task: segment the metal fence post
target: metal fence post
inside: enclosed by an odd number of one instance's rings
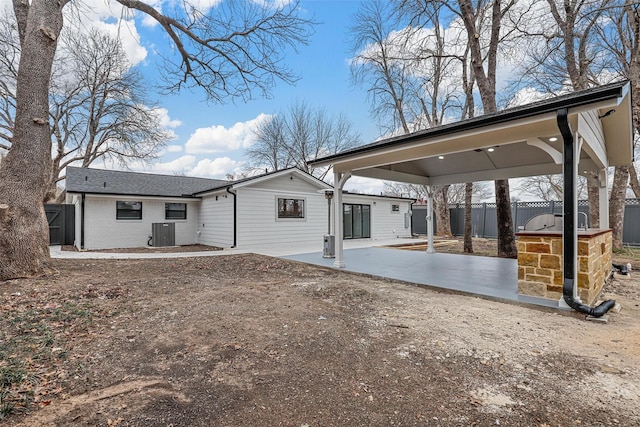
[[[482,231],[482,237],[485,238],[486,220],[486,214],[487,204],[485,201],[483,204],[483,215],[482,222],[483,226]]]

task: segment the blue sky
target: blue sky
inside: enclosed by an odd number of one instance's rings
[[[363,143],[371,142],[378,137],[378,129],[370,117],[366,91],[351,84],[349,65],[350,51],[348,30],[353,16],[361,3],[357,0],[301,0],[301,15],[318,23],[308,45],[299,47],[299,53],[287,56],[287,64],[301,79],[293,86],[278,81],[270,99],[263,99],[258,96],[250,102],[230,101],[222,105],[207,103],[201,91],[186,91],[178,95],[165,96],[150,91],[149,97],[157,101],[166,111],[168,123],[176,136],[165,153],[155,164],[148,166],[133,165],[134,169],[165,173],[176,173],[217,178],[224,178],[227,173],[234,173],[247,167],[244,156],[245,149],[250,143],[250,128],[260,116],[274,114],[287,108],[298,101],[303,101],[313,107],[323,108],[332,114],[344,113],[353,124],[354,128],[361,136]],[[157,75],[155,54],[169,48],[162,29],[156,26],[146,26],[136,19],[136,30],[139,35],[139,44],[146,52],[146,57],[138,65],[147,78],[152,79]],[[350,188],[366,192],[381,192],[382,182],[355,179]]]
[[[263,99],[258,92],[254,99],[245,103],[240,100],[218,104],[206,103],[204,92],[196,89],[175,95],[163,95],[154,83],[159,77],[158,68],[161,56],[171,55],[171,45],[166,34],[159,25],[145,14],[125,12],[119,2],[107,0],[84,0],[84,2],[71,2],[65,9],[67,26],[75,31],[91,28],[98,28],[120,39],[131,63],[136,65],[149,83],[148,99],[160,106],[164,127],[174,135],[159,159],[151,164],[129,162],[129,170],[225,179],[228,174],[236,174],[250,169],[244,154],[253,141],[253,129],[259,120],[285,110],[298,102],[304,102],[312,108],[321,108],[334,115],[343,114],[350,120],[363,143],[370,143],[381,136],[375,121],[371,116],[366,90],[351,84],[349,63],[351,52],[349,29],[354,15],[366,0],[300,0],[300,16],[317,22],[308,44],[300,46],[297,54],[291,52],[285,59],[287,66],[299,76],[299,81],[293,86],[278,81],[270,99]],[[353,176],[344,188],[371,194],[379,194],[384,186],[384,182]],[[150,6],[166,11],[182,3],[175,0],[144,0]],[[509,78],[511,68],[502,63],[498,74],[499,86]],[[210,8],[225,0],[187,0],[192,4]],[[122,168],[118,163],[97,161],[91,166],[99,168]],[[234,0],[250,2],[286,3],[292,0]],[[12,0],[0,0],[0,7],[10,7]],[[73,6],[81,5],[80,13],[75,13]],[[460,31],[453,28],[452,35]],[[79,26],[72,23],[79,19]]]
[[[149,88],[148,99],[159,106],[165,129],[174,135],[161,156],[151,164],[128,162],[129,170],[225,179],[228,174],[237,174],[251,169],[244,154],[253,141],[253,130],[258,121],[287,109],[298,102],[303,102],[313,108],[321,108],[333,115],[343,114],[351,121],[354,130],[360,135],[362,143],[369,143],[381,137],[375,120],[370,117],[370,107],[366,89],[351,84],[349,63],[352,56],[349,31],[354,15],[366,0],[299,0],[300,16],[317,22],[308,44],[299,46],[298,53],[290,52],[285,59],[286,65],[300,77],[295,85],[277,82],[269,99],[264,99],[256,92],[255,98],[247,102],[229,100],[223,104],[206,103],[204,92],[196,89],[184,91],[176,95],[163,95],[157,87],[162,56],[171,56],[171,44],[164,30],[148,15],[127,11],[115,0],[84,0],[84,2],[70,2],[65,8],[66,26],[74,32],[96,27],[120,39],[129,59],[147,79]],[[385,184],[381,181],[352,176],[345,186],[347,190],[375,194],[381,193]],[[172,7],[181,7],[182,2],[174,0],[144,0],[147,4],[170,15]],[[187,0],[192,4],[207,9],[227,0]],[[91,167],[114,169],[123,167],[112,161],[95,161]],[[233,0],[262,3],[285,4],[293,0]],[[509,75],[509,68],[503,64],[497,80],[502,81]],[[0,0],[0,7],[11,8],[11,0]],[[460,29],[453,29],[454,36]],[[331,173],[326,180],[332,181]]]

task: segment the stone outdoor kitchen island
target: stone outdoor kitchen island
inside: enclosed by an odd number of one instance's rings
[[[555,300],[562,300],[563,273],[562,268],[562,248],[563,240],[561,232],[553,231],[526,231],[517,233],[518,239],[518,294]],[[608,229],[602,230],[596,229],[578,232],[577,267],[577,273],[578,295],[584,304],[592,305],[598,297],[606,281],[611,273],[612,265],[612,231]]]

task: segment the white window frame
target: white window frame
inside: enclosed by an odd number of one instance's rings
[[[294,222],[303,222],[307,220],[307,198],[298,196],[289,196],[279,195],[275,197],[275,221]],[[303,217],[280,217],[279,207],[281,198],[283,200],[301,200],[303,203]]]

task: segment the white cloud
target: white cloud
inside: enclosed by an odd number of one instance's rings
[[[166,174],[182,173],[189,174],[189,172],[192,168],[196,161],[196,157],[191,155],[186,155],[169,162],[159,163],[153,163],[150,168],[153,172],[157,173]]]
[[[159,107],[154,109],[160,122],[160,125],[164,128],[169,128],[174,129],[182,125],[182,121],[170,118],[168,110],[165,108]]]
[[[547,93],[543,93],[539,91],[534,88],[528,88],[528,87],[520,90],[516,93],[510,101],[507,107],[510,108],[518,106],[525,105],[546,99],[553,95]]]
[[[292,0],[253,0],[253,2],[262,6],[263,7],[278,8],[282,8],[290,4]]]
[[[234,174],[242,169],[244,162],[231,159],[228,157],[222,157],[220,158],[200,160],[196,166],[190,170],[187,174],[191,176],[210,178],[225,179],[227,174]]]
[[[269,120],[272,116],[265,114],[261,114],[254,119],[244,122],[238,122],[229,128],[219,125],[212,126],[207,128],[198,128],[191,136],[185,145],[186,153],[206,153],[210,154],[249,148],[253,143],[254,137],[253,132],[257,125],[265,120]]]
[[[147,56],[147,50],[140,44],[140,37],[132,13],[117,2],[97,1],[91,2],[91,7],[81,5],[76,9],[69,7],[64,8],[65,27],[73,28],[73,31],[86,32],[92,28],[98,29],[114,37],[119,38],[126,53],[130,63],[133,66],[144,60]]]
[[[145,13],[138,13],[138,15],[142,15],[142,19],[141,21],[143,26],[151,28],[155,27],[160,24],[153,18],[149,15]],[[162,14],[162,6],[163,0],[148,0],[144,3],[146,3],[158,12]]]
[[[70,5],[63,9],[65,23],[65,27],[73,28],[73,31],[86,32],[92,28],[96,28],[110,35],[120,39],[131,65],[136,65],[145,59],[147,55],[147,51],[140,43],[140,36],[130,13],[127,18],[121,19],[128,14],[123,12],[125,8],[117,2],[105,1],[92,1],[90,6],[79,5],[76,9]],[[12,3],[8,0],[0,0],[0,11],[5,11],[4,13],[13,16]],[[163,0],[155,0],[158,4]]]
[[[179,145],[170,145],[166,147],[166,151],[170,153],[182,152],[183,151],[183,147]]]
[[[384,181],[380,180],[356,176],[352,176],[345,184],[344,189],[347,191],[361,193],[361,194],[378,195],[382,194],[384,187]]]
[[[203,159],[198,161],[196,157],[192,155],[184,155],[172,161],[166,162],[157,162],[149,164],[138,161],[133,161],[128,163],[128,168],[124,168],[119,164],[108,159],[104,159],[100,162],[96,162],[93,167],[103,168],[111,170],[129,170],[139,172],[148,172],[166,175],[183,175],[196,177],[222,179],[226,179],[227,174],[231,174],[235,175],[245,171],[246,162],[234,160],[228,157],[224,157],[212,159]]]
[[[119,39],[131,65],[134,66],[146,59],[147,55],[147,51],[140,43],[140,36],[135,25],[135,21],[123,20],[119,20],[116,22],[109,22],[99,21],[92,24],[93,27],[115,38]]]
[[[191,0],[190,3],[192,6],[201,12],[206,14],[207,13],[213,8],[215,7],[223,1],[221,0]]]

